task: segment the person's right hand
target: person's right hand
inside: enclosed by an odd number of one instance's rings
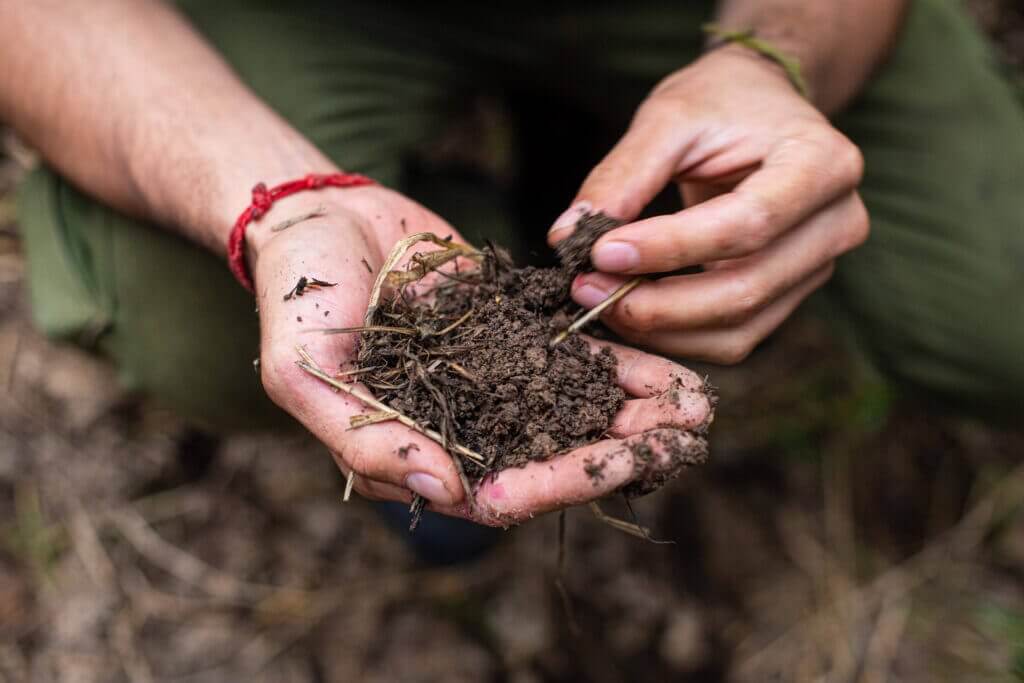
[[[296,365],[299,345],[329,374],[349,367],[355,351],[358,334],[321,334],[319,328],[361,326],[375,276],[393,245],[407,234],[429,232],[462,240],[450,225],[417,203],[382,187],[360,188],[301,193],[279,203],[246,235],[261,321],[261,377],[268,395],[326,445],[343,473],[356,472],[355,489],[366,498],[409,502],[413,491],[428,499],[431,509],[493,525],[507,525],[549,511],[599,498],[631,483],[637,476],[657,478],[680,463],[669,456],[667,444],[675,444],[675,453],[703,454],[704,442],[688,430],[698,430],[711,420],[711,405],[700,377],[670,361],[626,347],[612,347],[619,360],[618,382],[629,396],[605,439],[547,461],[504,472],[478,489],[470,505],[449,455],[436,443],[393,420],[351,430],[349,418],[369,411],[358,399],[334,390]],[[302,275],[338,284],[308,291],[304,296],[283,300]],[[324,216],[308,219],[276,233],[271,226],[323,206]],[[632,445],[643,442],[653,456],[641,463],[634,462]],[[603,476],[595,478],[586,473],[589,464],[603,463]]]

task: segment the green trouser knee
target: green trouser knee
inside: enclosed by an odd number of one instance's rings
[[[873,219],[873,236],[860,250],[840,260],[830,298],[881,367],[904,386],[976,411],[1020,411],[1024,384],[1024,112],[981,39],[951,0],[916,0],[903,37],[889,64],[837,123],[863,150],[868,164],[862,193]],[[188,15],[252,88],[341,166],[369,174],[424,201],[451,220],[470,240],[491,237],[505,242],[517,238],[498,204],[469,191],[418,193],[404,169],[412,151],[441,132],[454,103],[482,84],[563,98],[623,129],[633,108],[660,77],[692,60],[701,48],[700,23],[707,18],[712,3],[609,3],[501,10],[473,5],[426,8],[347,8],[336,3],[293,9],[258,1],[207,3],[181,2]],[[48,334],[92,345],[115,360],[127,385],[154,394],[184,414],[227,426],[278,423],[280,416],[259,389],[251,364],[257,353],[257,325],[252,303],[217,259],[173,235],[123,217],[80,194],[45,169],[34,174],[22,192],[21,219],[27,247],[33,316]]]

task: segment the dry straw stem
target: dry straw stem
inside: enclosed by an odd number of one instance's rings
[[[324,373],[312,360],[304,349],[298,348],[298,352],[303,358],[296,363],[300,368],[329,385],[354,397],[380,412],[392,413],[394,419],[456,453],[482,464],[486,461],[481,455],[461,445],[449,443],[446,445],[442,436],[432,429],[423,426],[407,416],[394,410],[358,388],[339,381]],[[364,422],[362,426],[368,423]]]
[[[354,484],[356,475],[354,470],[350,470],[346,478],[346,483],[343,495],[343,502],[349,502],[351,494]]]
[[[419,280],[432,270],[460,256],[466,257],[478,262],[483,258],[482,252],[468,245],[440,238],[432,233],[420,232],[409,236],[399,241],[392,250],[379,271],[372,290],[364,320],[364,326],[371,326],[378,307],[382,289],[385,283],[394,287]],[[405,271],[393,270],[411,246],[424,241],[431,242],[443,248],[441,251],[431,252],[421,256]]]
[[[358,327],[326,329],[323,333],[361,333],[388,332],[415,335],[421,331],[409,328],[373,325],[384,284],[397,288],[418,281],[437,268],[461,256],[479,262],[483,256],[482,252],[470,246],[437,237],[434,233],[420,232],[400,240],[391,251],[378,273],[371,291],[363,326]],[[483,466],[485,460],[482,456],[459,444],[449,442],[439,433],[394,410],[354,386],[343,383],[325,373],[303,348],[299,348],[299,367],[336,389],[343,391],[377,410],[374,414],[350,418],[350,428],[354,429],[378,422],[394,419],[440,444],[445,450],[471,459]],[[443,249],[414,256],[410,265],[403,271],[394,269],[411,247],[420,242],[431,242]],[[453,462],[468,499],[472,498],[471,488],[460,459],[453,456]],[[343,500],[348,501],[354,482],[354,473],[349,472]],[[450,331],[469,318],[468,314],[447,328],[445,332]]]
[[[622,298],[638,285],[642,282],[642,278],[638,277],[624,283],[612,293],[609,297],[587,312],[574,322],[565,330],[554,337],[549,345],[553,347],[558,345],[571,335],[575,333],[598,316],[605,310]]]
[[[607,515],[600,507],[596,501],[589,503],[589,508],[598,520],[618,530],[641,539],[651,541],[649,530],[644,527]]]

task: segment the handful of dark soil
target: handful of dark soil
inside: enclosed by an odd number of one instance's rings
[[[600,214],[581,218],[572,237],[559,244],[558,254],[564,266],[555,268],[516,267],[505,252],[492,246],[480,251],[423,233],[404,239],[389,256],[378,278],[363,327],[334,331],[361,333],[355,367],[341,372],[373,390],[374,398],[361,395],[352,387],[338,384],[307,363],[306,368],[378,409],[378,413],[353,417],[353,427],[395,418],[440,442],[451,454],[469,494],[473,483],[507,468],[517,467],[595,442],[605,436],[626,397],[616,380],[616,358],[608,347],[595,351],[585,339],[566,332],[579,308],[568,296],[573,276],[591,267],[589,253],[596,239],[619,223]],[[409,247],[417,241],[432,241],[441,249],[415,254],[403,270],[392,270]],[[439,267],[462,256],[475,260],[479,267],[442,271]],[[665,477],[657,481],[633,483],[623,491],[636,496],[658,487]],[[650,456],[649,446],[646,453],[634,452],[641,472]],[[421,280],[428,275],[434,280],[426,293]],[[407,448],[398,450],[399,457],[407,457]],[[414,510],[422,509],[422,501],[416,500]],[[689,462],[680,455],[679,468]],[[385,285],[390,295],[380,296]]]
[[[562,268],[516,268],[501,251],[486,249],[479,269],[468,274],[450,275],[432,291],[431,301],[398,295],[379,306],[369,329],[362,333],[358,360],[360,379],[384,404],[439,432],[450,443],[459,443],[484,457],[482,465],[466,459],[468,478],[479,479],[488,473],[542,459],[601,439],[626,397],[616,383],[616,359],[608,349],[592,353],[588,343],[576,335],[553,347],[550,340],[570,323],[569,279]]]

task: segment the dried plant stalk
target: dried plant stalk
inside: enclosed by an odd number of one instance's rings
[[[588,311],[582,316],[571,324],[568,328],[554,337],[550,344],[552,347],[556,346],[601,314],[606,309],[622,298],[638,285],[642,282],[642,278],[638,277],[624,283],[618,288],[606,299],[593,308]]]
[[[649,530],[644,527],[607,515],[600,507],[596,501],[590,503],[589,506],[592,512],[598,520],[618,530],[641,539],[650,540]]]
[[[394,411],[377,411],[377,412],[366,414],[355,415],[350,418],[350,429],[355,429],[372,424],[396,419],[397,415]]]
[[[356,398],[379,411],[393,413],[394,419],[445,447],[451,452],[457,453],[476,462],[483,464],[485,460],[483,456],[461,445],[450,443],[445,444],[444,438],[435,430],[422,426],[414,420],[391,408],[354,386],[343,383],[329,376],[318,367],[304,359],[296,362],[298,366],[306,372],[316,377],[327,384]],[[308,357],[308,353],[301,350],[299,351]]]
[[[443,239],[430,232],[421,232],[409,236],[399,241],[389,254],[378,274],[372,289],[364,321],[367,326],[372,325],[378,307],[382,289],[385,283],[394,286],[419,280],[431,270],[460,256],[466,257],[478,262],[483,258],[483,253],[468,245]],[[401,259],[413,245],[427,240],[443,248],[441,252],[431,252],[420,259],[419,264],[415,264],[407,271],[398,271],[394,270]],[[429,262],[425,260],[431,254],[441,254],[441,256],[431,258]],[[415,277],[407,277],[402,273],[416,273]]]

